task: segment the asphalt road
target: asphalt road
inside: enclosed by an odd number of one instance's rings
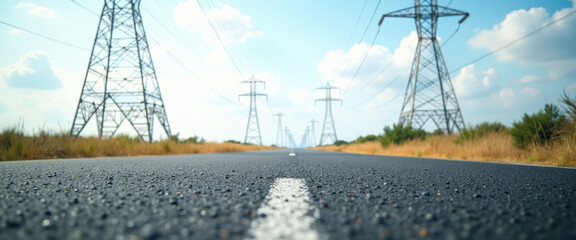
[[[291,157],[288,150],[223,154],[29,161],[0,163],[0,239],[233,239],[274,238],[274,231],[284,229],[285,237],[318,239],[576,239],[576,169],[426,159],[373,156],[298,150]],[[306,230],[308,235],[298,235]]]

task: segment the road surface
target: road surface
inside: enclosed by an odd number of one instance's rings
[[[260,152],[217,154],[30,161],[0,163],[0,239],[272,239],[276,238],[291,239],[576,239],[576,169],[397,157],[371,156],[303,150],[277,150]]]

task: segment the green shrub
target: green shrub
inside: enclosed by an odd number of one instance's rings
[[[439,136],[445,135],[444,131],[441,129],[436,129],[432,134],[432,135]]]
[[[202,144],[206,143],[205,139],[201,137],[195,135],[195,136],[187,138],[187,139],[183,141],[185,143],[189,143]]]
[[[559,108],[552,104],[546,104],[544,108],[538,112],[532,115],[524,114],[522,121],[513,123],[513,127],[510,132],[513,138],[514,145],[519,148],[526,148],[529,144],[542,145],[551,140],[555,133],[567,120],[565,116],[561,114]]]
[[[475,140],[476,140],[482,137],[491,133],[499,133],[508,131],[508,129],[504,124],[497,122],[485,122],[478,124],[473,127],[465,129],[461,132],[458,138],[457,142],[461,143],[466,141]]]
[[[347,144],[349,143],[343,140],[336,140],[334,143],[334,145],[339,146],[346,144]]]
[[[425,139],[427,134],[424,130],[420,129],[414,129],[410,126],[403,126],[403,124],[397,124],[399,125],[394,124],[391,128],[387,126],[384,129],[384,135],[380,138],[381,146],[386,147],[393,143],[396,144],[400,144],[406,141],[411,140],[416,138]]]
[[[361,143],[370,142],[378,140],[379,137],[375,135],[368,135],[364,137],[361,136],[357,138],[354,142],[357,143]]]

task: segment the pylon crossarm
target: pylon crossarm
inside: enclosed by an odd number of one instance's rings
[[[414,18],[418,15],[416,9],[416,7],[409,7],[402,9],[387,13],[382,16],[380,22],[379,26],[385,17],[405,18]]]
[[[381,25],[386,17],[403,18],[415,18],[422,14],[417,13],[417,11],[416,7],[410,7],[402,9],[396,11],[390,12],[383,15],[382,16],[378,24],[379,25]],[[459,24],[463,22],[469,17],[469,13],[462,11],[442,6],[438,6],[438,8],[437,17],[452,16],[464,16],[463,18],[459,20]]]
[[[462,22],[467,18],[469,17],[469,13],[467,12],[454,9],[442,6],[438,6],[438,17],[451,16],[465,16],[459,21],[460,23]]]

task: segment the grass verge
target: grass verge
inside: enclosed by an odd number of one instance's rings
[[[150,143],[141,142],[138,138],[133,138],[126,136],[121,136],[105,139],[101,139],[93,137],[81,137],[75,140],[66,133],[52,133],[42,130],[35,133],[30,136],[24,134],[19,126],[4,129],[0,134],[0,161],[43,159],[72,158],[101,157],[112,156],[133,156],[156,155],[179,154],[216,153],[254,151],[272,149],[274,147],[241,144],[228,142],[222,143],[202,143],[180,142],[168,140]]]
[[[532,164],[553,166],[576,167],[576,143],[573,141],[559,141],[549,144],[543,145],[534,145],[524,149],[519,149],[513,146],[512,138],[509,133],[501,132],[493,132],[471,140],[463,142],[458,140],[458,136],[446,136],[442,135],[436,136],[429,136],[425,140],[419,139],[410,140],[400,144],[391,144],[387,147],[383,147],[379,141],[345,144],[338,146],[333,145],[329,146],[323,146],[314,148],[315,150],[332,151],[363,154],[438,158],[468,160],[513,163]]]

